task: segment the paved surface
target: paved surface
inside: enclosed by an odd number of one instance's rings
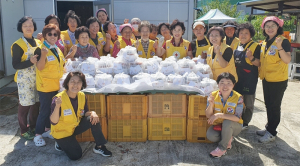
[[[95,165],[229,165],[238,166],[243,165],[256,166],[267,165],[300,166],[300,129],[299,125],[300,113],[299,108],[300,86],[299,82],[289,82],[282,104],[282,119],[278,129],[278,136],[274,142],[266,144],[257,143],[259,136],[255,135],[255,131],[264,127],[267,118],[264,104],[261,83],[258,84],[254,115],[249,128],[236,137],[233,143],[233,147],[226,155],[219,159],[210,158],[208,154],[215,149],[217,144],[194,143],[190,143],[186,141],[148,141],[144,143],[127,142],[109,142],[106,147],[113,152],[113,157],[107,158],[93,153],[92,149],[96,144],[88,142],[81,144],[84,154],[80,160],[76,161],[70,161],[63,152],[57,152],[54,148],[54,141],[49,139],[45,139],[48,145],[44,147],[36,147],[32,141],[26,141],[20,138],[20,133],[17,118],[17,107],[4,112],[0,112],[0,164],[3,165]],[[11,106],[18,101],[14,98],[5,98],[0,101],[1,109]],[[16,86],[13,83],[8,86]]]

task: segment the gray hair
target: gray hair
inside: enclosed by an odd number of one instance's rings
[[[141,23],[141,20],[138,18],[132,18],[131,20],[131,24],[132,22],[136,22]]]

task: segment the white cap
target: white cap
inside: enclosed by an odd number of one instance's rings
[[[196,26],[201,25],[205,28],[205,26],[204,22],[200,21],[198,21],[194,23],[193,28],[194,30]]]

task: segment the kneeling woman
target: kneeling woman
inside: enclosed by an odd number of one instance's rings
[[[213,92],[208,99],[206,112],[206,116],[208,119],[208,124],[212,125],[207,131],[207,137],[210,141],[215,142],[219,142],[217,148],[209,154],[213,157],[218,158],[226,154],[226,151],[232,148],[231,143],[233,139],[233,136],[237,136],[241,131],[243,122],[242,118],[243,108],[243,100],[242,95],[233,90],[233,88],[236,82],[234,76],[228,72],[224,72],[219,75],[217,79],[219,90]]]
[[[103,135],[99,121],[98,115],[93,111],[88,111],[87,100],[84,93],[79,91],[86,87],[86,82],[84,74],[77,72],[73,72],[68,74],[63,84],[65,90],[59,93],[53,98],[51,106],[51,114],[50,118],[51,124],[51,134],[56,141],[55,145],[55,149],[59,151],[64,151],[68,157],[72,160],[79,160],[82,156],[82,150],[80,146],[75,137],[77,135],[82,133],[87,130],[91,128],[92,133],[95,140],[96,144],[95,148],[93,148],[94,153],[100,154],[104,156],[110,156],[113,154],[107,150],[105,145],[107,142]]]

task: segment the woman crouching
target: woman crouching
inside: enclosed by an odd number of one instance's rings
[[[231,143],[233,139],[233,136],[237,136],[241,132],[243,123],[242,117],[243,107],[243,100],[242,95],[233,90],[235,83],[236,83],[235,78],[233,75],[227,72],[224,72],[219,75],[217,79],[219,90],[215,91],[209,96],[207,104],[206,115],[208,119],[208,124],[212,125],[207,131],[207,137],[210,141],[215,142],[219,142],[217,148],[209,154],[213,157],[218,158],[226,154],[226,151],[232,148]]]
[[[92,133],[95,140],[96,144],[95,148],[93,148],[94,153],[100,154],[104,156],[112,156],[111,152],[107,150],[105,145],[107,142],[103,135],[99,121],[98,115],[93,111],[89,111],[87,105],[87,100],[84,93],[80,91],[87,86],[84,74],[77,72],[70,72],[64,81],[63,85],[66,90],[59,93],[53,98],[51,106],[51,114],[50,118],[51,124],[51,134],[56,141],[55,145],[55,149],[59,151],[64,151],[68,157],[72,160],[79,160],[82,156],[82,149],[77,141],[75,136],[82,133],[87,130],[91,128]]]

